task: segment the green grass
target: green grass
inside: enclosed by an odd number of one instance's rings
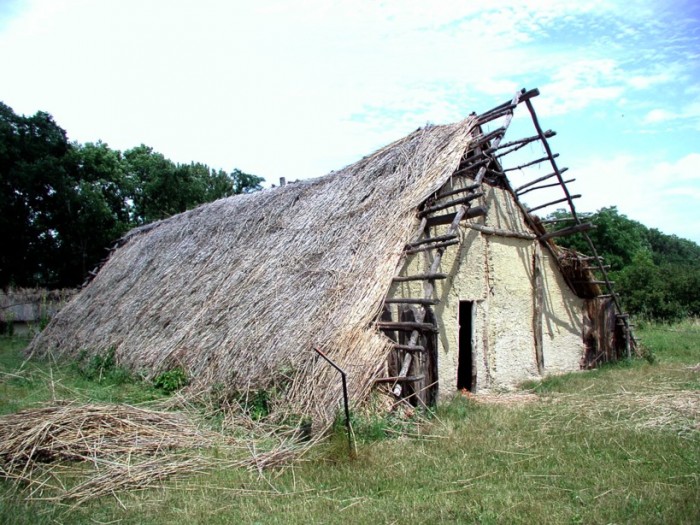
[[[24,502],[7,483],[0,484],[0,522],[5,523],[278,523],[636,523],[700,523],[700,439],[697,425],[698,373],[690,367],[700,362],[700,329],[689,323],[672,327],[646,324],[637,333],[658,359],[652,364],[642,360],[608,366],[591,372],[569,374],[527,385],[541,396],[539,402],[487,405],[459,397],[440,405],[435,415],[420,427],[421,438],[387,438],[409,428],[415,434],[416,426],[396,418],[389,420],[356,416],[354,425],[359,439],[356,459],[349,458],[342,424],[329,440],[291,468],[259,472],[223,469],[193,476],[159,490],[124,493],[94,501],[75,509],[43,502]],[[47,363],[27,363],[21,373],[33,381],[31,389],[20,383],[7,390],[9,383],[21,380],[6,375],[0,387],[0,410],[5,413],[51,397]],[[54,382],[84,397],[110,401],[148,398],[153,389],[137,383],[106,386],[87,382],[69,366],[52,370]],[[0,348],[0,370],[10,372],[22,363],[17,354],[24,342],[4,339]],[[694,412],[688,412],[687,401],[695,399]]]

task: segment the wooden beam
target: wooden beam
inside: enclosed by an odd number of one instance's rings
[[[454,200],[439,204],[434,205],[424,209],[418,213],[422,216],[438,211],[451,207],[459,205],[468,203],[484,195],[483,191],[479,191],[468,194],[464,197],[459,198]]]
[[[548,178],[556,177],[556,172],[553,172],[546,175],[542,176],[527,183],[515,189],[515,193],[519,193],[524,189],[543,181],[550,179]],[[558,171],[562,174],[570,169],[566,167],[561,169]]]
[[[400,321],[380,321],[376,323],[378,329],[387,330],[412,331],[437,332],[437,327],[431,323]]]
[[[519,232],[490,227],[483,225],[477,224],[467,223],[466,226],[471,229],[475,230],[487,235],[491,235],[507,237],[519,238],[523,239],[532,240],[537,239],[537,236],[533,234],[525,232]]]
[[[429,280],[446,279],[449,275],[442,273],[437,273],[433,274],[421,274],[406,276],[395,276],[393,279],[394,282],[403,282],[419,280]]]
[[[436,305],[439,301],[434,299],[418,298],[390,298],[385,300],[385,304],[411,304],[432,305]]]
[[[425,350],[426,349],[422,346],[418,345],[412,345],[398,344],[398,343],[393,345],[393,348],[397,350],[401,350],[409,352],[424,352]]]
[[[537,210],[556,204],[564,202],[570,202],[574,199],[579,198],[582,196],[579,194],[571,196],[564,197],[566,198],[553,201],[528,209],[528,213],[531,213]]]
[[[450,240],[433,244],[428,244],[408,249],[404,252],[407,254],[413,254],[429,250],[438,249],[457,244],[460,242],[458,238]]]
[[[385,383],[406,382],[414,382],[419,381],[425,378],[423,374],[415,376],[400,376],[377,378],[373,381],[376,383]]]
[[[531,187],[518,193],[518,198],[520,196],[536,190],[549,188],[553,187],[560,186],[559,182],[554,182],[556,183],[552,183]],[[575,178],[571,178],[563,182],[567,184],[575,181]]]
[[[535,354],[538,371],[541,376],[544,372],[543,339],[544,339],[543,326],[544,289],[541,251],[541,247],[539,243],[535,243],[535,248],[533,256],[533,291],[534,295],[533,328],[535,348]]]
[[[517,170],[534,165],[550,160],[551,160],[549,156],[544,157],[540,158],[522,165],[517,166],[512,168],[504,169],[503,171],[504,173]],[[552,158],[560,157],[558,153],[554,154]]]
[[[427,226],[430,227],[441,225],[451,224],[458,213],[449,213],[443,215],[435,216],[427,218]],[[462,219],[469,219],[486,215],[489,209],[485,206],[470,207]]]
[[[436,199],[439,199],[473,190],[479,188],[481,184],[471,184],[464,187],[451,190],[443,193],[437,194],[433,197]]]
[[[434,237],[429,237],[417,240],[410,243],[406,245],[408,249],[425,244],[438,242],[445,241],[453,239],[458,238],[458,234],[448,234]]]
[[[589,223],[582,223],[576,225],[559,230],[547,233],[539,237],[540,240],[543,241],[553,238],[574,234],[591,230],[596,228],[595,224]]]

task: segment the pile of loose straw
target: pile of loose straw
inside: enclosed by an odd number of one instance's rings
[[[310,445],[300,444],[294,435],[287,434],[275,441],[264,435],[268,447],[256,449],[249,433],[243,441],[221,433],[201,429],[182,413],[156,411],[124,405],[92,404],[60,404],[7,415],[0,418],[0,476],[16,481],[18,489],[26,490],[25,498],[81,503],[89,499],[122,490],[157,486],[165,480],[189,475],[222,465],[260,470],[286,462]],[[220,457],[214,458],[205,452],[216,447]]]

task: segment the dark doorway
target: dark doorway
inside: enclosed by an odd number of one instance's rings
[[[473,391],[475,386],[475,373],[473,355],[473,309],[474,305],[473,301],[460,301],[459,306],[458,319],[459,327],[458,342],[459,350],[457,376],[457,388],[460,390],[465,389],[469,391]]]

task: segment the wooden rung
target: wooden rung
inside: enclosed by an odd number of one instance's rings
[[[486,153],[490,154],[500,150],[501,152],[498,156],[499,158],[518,150],[533,142],[541,140],[539,135],[532,136],[519,139],[502,144],[500,144],[496,147],[489,148]],[[555,136],[556,132],[549,130],[545,132],[545,138],[550,138]],[[501,151],[507,149],[508,151]]]
[[[430,238],[426,238],[415,241],[408,244],[406,246],[408,249],[430,243],[434,243],[458,238],[460,236],[457,234],[447,234]]]
[[[459,239],[452,239],[452,240],[419,246],[418,247],[405,250],[405,254],[413,254],[428,250],[444,248],[452,245],[459,244]]]
[[[393,345],[393,348],[397,350],[401,350],[409,352],[424,352],[425,350],[424,346],[416,345],[397,344],[399,343]]]
[[[510,101],[508,101],[481,114],[477,118],[479,123],[486,122],[498,117],[491,118],[493,114],[498,114],[505,111],[507,113],[511,111],[518,105]],[[540,94],[539,90],[535,88],[520,94],[518,98],[518,103],[528,100],[537,96]],[[498,115],[502,117],[506,115]]]
[[[527,183],[513,190],[517,193],[521,192],[522,190],[534,185],[540,182],[542,182],[556,176],[557,174],[555,171],[546,175],[542,176]],[[568,171],[569,167],[564,167],[559,170],[560,175]]]
[[[439,199],[458,194],[477,189],[482,185],[479,184],[471,184],[464,187],[451,190],[447,192],[435,195],[435,199]]]
[[[595,297],[596,298],[609,298],[616,297],[619,295],[617,294],[601,294]]]
[[[615,284],[615,282],[614,281],[594,280],[586,281],[588,280],[581,280],[577,281],[572,281],[573,283],[578,284],[593,284],[600,285]]]
[[[416,298],[390,298],[384,300],[385,304],[411,304],[430,305],[434,305],[438,304],[438,301],[434,299]]]
[[[379,329],[386,330],[411,331],[418,330],[416,331],[436,332],[438,331],[436,326],[431,323],[423,323],[404,321],[378,321],[376,324]]]
[[[576,220],[572,217],[566,217],[568,218],[549,219],[541,220],[540,223],[545,224],[557,223],[562,222],[569,222],[574,221]]]
[[[582,223],[573,226],[561,229],[556,231],[550,232],[539,237],[540,240],[543,241],[549,239],[573,234],[591,230],[596,227],[593,223]]]
[[[469,194],[463,197],[429,207],[419,212],[420,215],[422,216],[438,211],[451,207],[459,205],[468,203],[484,195],[482,191],[478,191]]]
[[[512,168],[504,169],[503,172],[508,172],[517,170],[537,164],[547,161],[552,161],[560,156],[558,153],[551,156],[551,157],[547,156],[543,157],[522,165],[517,166]]]
[[[601,271],[601,269],[604,270],[608,270],[612,267],[609,265],[602,265],[602,267],[600,266],[587,266],[581,267],[582,270]]]
[[[451,224],[456,217],[456,213],[449,213],[443,215],[435,216],[427,218],[427,227],[431,227],[440,225]],[[467,211],[462,220],[469,219],[481,216],[485,216],[489,209],[485,206],[475,206],[477,207],[472,207]]]
[[[504,117],[511,113],[516,106],[515,104],[510,103],[502,108],[496,108],[485,113],[477,117],[477,124],[482,125],[498,118]]]
[[[507,128],[501,127],[488,133],[476,138],[475,142],[469,144],[470,149],[474,149],[478,148],[484,144],[496,138],[504,135]]]
[[[518,198],[519,197],[533,191],[555,187],[565,185],[573,182],[577,179],[571,178],[564,181],[563,180],[563,184],[557,181],[557,182],[535,186],[531,187],[527,189],[517,193]]]
[[[453,178],[455,176],[470,175],[474,170],[474,169],[488,163],[493,160],[491,158],[478,156],[468,159],[471,161],[475,159],[479,159],[474,162],[461,166],[452,174]]]
[[[564,202],[578,198],[582,196],[579,194],[575,195],[574,195],[543,204],[532,208],[528,209],[528,213],[532,213],[532,212],[552,205]]]
[[[432,274],[421,274],[405,276],[397,276],[393,278],[393,282],[403,282],[421,280],[429,280],[446,279],[449,275],[442,273],[436,273]]]
[[[377,378],[373,381],[376,383],[383,383],[406,382],[416,382],[424,379],[426,377],[423,375],[419,375],[415,376],[399,376],[391,377]]]

